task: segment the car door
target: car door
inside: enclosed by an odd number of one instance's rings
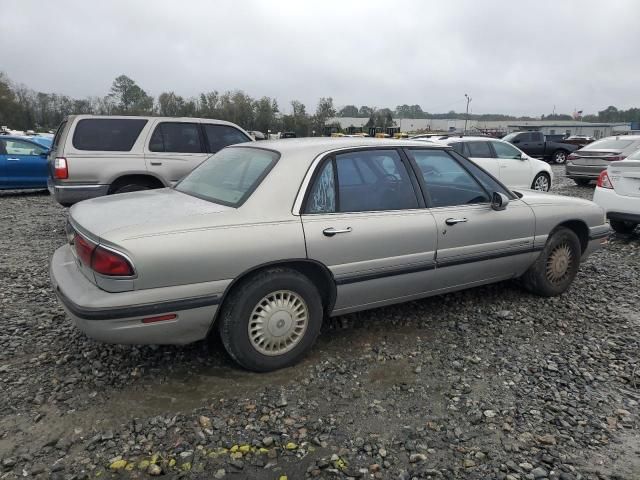
[[[3,139],[5,156],[4,167],[4,172],[7,184],[15,188],[46,188],[48,172],[47,169],[47,160],[45,156],[47,149],[32,142],[15,139]]]
[[[0,188],[10,188],[9,181],[6,172],[6,162],[7,164],[6,157],[7,157],[6,152],[5,141],[0,136]]]
[[[500,178],[500,166],[498,160],[496,159],[488,141],[480,140],[472,141],[464,142],[467,148],[468,153],[467,157],[475,163],[493,175],[497,178]]]
[[[440,290],[464,287],[513,277],[522,274],[535,258],[534,245],[535,218],[532,209],[471,162],[452,151],[413,149],[408,150],[427,196],[428,204],[435,219],[438,231],[435,283]],[[511,199],[507,208],[501,211],[494,210],[491,205],[491,197],[494,192],[502,193]]]
[[[508,187],[531,188],[533,179],[532,176],[532,168],[531,161],[527,155],[508,143],[497,140],[490,141],[498,161],[500,170],[499,180]]]
[[[160,120],[151,128],[145,149],[145,159],[147,170],[156,176],[162,178],[168,183],[173,184],[180,180],[211,155],[206,149],[202,131],[199,123],[193,122],[167,121]]]
[[[431,288],[434,270],[437,232],[434,217],[424,206],[416,179],[411,175],[406,161],[397,149],[373,149],[369,148],[336,154],[324,159],[317,169],[308,191],[302,217],[308,257],[327,266],[334,276],[337,286],[337,296],[334,313],[343,313],[365,305],[370,307],[418,296]]]

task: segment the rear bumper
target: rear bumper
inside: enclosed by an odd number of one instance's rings
[[[566,177],[573,179],[597,179],[602,171],[606,169],[608,165],[578,165],[567,163],[565,166],[565,173]]]
[[[56,184],[53,180],[49,179],[47,183],[47,187],[50,193],[55,199],[59,203],[65,206],[68,206],[83,200],[103,196],[107,194],[110,185],[66,185]]]
[[[50,275],[53,287],[65,311],[77,327],[88,336],[97,340],[109,343],[132,344],[185,344],[197,341],[206,337],[214,319],[222,295],[215,293],[190,297],[173,298],[177,289],[183,296],[185,287],[164,287],[159,301],[157,289],[142,290],[114,293],[105,292],[86,279],[78,269],[69,246],[67,245],[57,249],[51,260]],[[175,313],[175,319],[151,323],[143,323],[142,319]]]
[[[615,190],[606,188],[596,187],[594,194],[593,201],[605,210],[608,219],[632,222],[640,224],[640,197],[618,195]]]

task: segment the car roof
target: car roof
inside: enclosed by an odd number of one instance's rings
[[[445,138],[439,139],[437,138],[433,139],[434,141],[449,144],[447,143],[455,142],[478,141],[492,141],[496,140],[501,141],[503,140],[491,137],[479,136],[448,136]]]
[[[289,154],[304,154],[311,162],[316,156],[327,152],[344,149],[373,147],[382,148],[415,147],[440,149],[449,147],[444,145],[416,140],[387,139],[366,137],[308,137],[306,138],[300,138],[281,140],[270,140],[253,143],[243,143],[232,145],[226,148],[256,148],[273,150],[278,152],[285,156]]]
[[[132,119],[155,120],[170,122],[181,122],[204,123],[208,123],[238,127],[240,125],[228,121],[208,118],[184,117],[172,117],[150,116],[117,115],[102,115],[80,114],[78,115],[70,115],[65,119],[71,124],[74,120],[93,119]]]

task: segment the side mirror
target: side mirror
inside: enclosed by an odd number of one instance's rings
[[[491,208],[496,211],[500,211],[505,210],[509,202],[509,198],[505,195],[499,192],[494,192],[492,195]]]
[[[523,161],[527,159],[527,157],[523,154],[519,154],[514,157],[515,158],[520,160],[524,160]]]

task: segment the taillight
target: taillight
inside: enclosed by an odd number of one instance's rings
[[[575,154],[576,153],[571,153],[567,158],[567,160],[574,160],[580,158],[579,155]]]
[[[66,158],[62,157],[56,157],[54,161],[54,178],[59,179],[68,179],[68,166]]]
[[[597,181],[597,187],[609,189],[613,189],[613,186],[608,175],[607,170],[603,170],[600,174]]]
[[[92,255],[96,247],[94,243],[77,234],[74,237],[74,241],[76,252],[83,264],[90,266],[91,262]]]
[[[605,160],[610,161],[618,161],[622,160],[626,158],[627,157],[619,155],[616,155],[612,156],[604,157]]]
[[[97,273],[108,276],[130,276],[134,274],[132,266],[129,263],[123,256],[99,246],[97,246],[94,251],[91,262],[91,268]]]
[[[107,249],[94,243],[80,235],[75,234],[73,241],[78,256],[84,265],[88,266],[97,273],[107,276],[131,276],[135,274],[133,268],[125,257],[117,253]]]

